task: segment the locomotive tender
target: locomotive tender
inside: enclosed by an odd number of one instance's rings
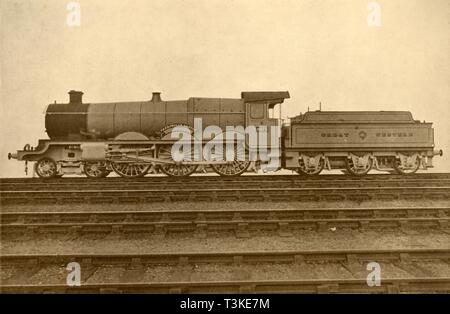
[[[172,145],[178,140],[171,137],[173,129],[180,126],[192,127],[196,118],[202,118],[202,129],[216,125],[225,132],[227,126],[253,127],[259,130],[281,126],[281,141],[269,141],[267,145],[269,150],[271,145],[281,151],[281,161],[279,169],[289,169],[305,175],[317,175],[323,170],[341,169],[345,173],[356,175],[365,175],[372,169],[406,174],[433,167],[432,158],[436,155],[442,155],[442,150],[434,150],[434,131],[431,124],[414,120],[410,112],[402,111],[309,111],[290,119],[289,123],[281,124],[281,118],[273,118],[274,107],[281,104],[290,97],[288,92],[241,92],[241,99],[205,98],[195,97],[179,101],[163,101],[158,93],[154,93],[151,101],[107,103],[82,103],[82,92],[71,90],[69,104],[49,104],[45,113],[45,126],[49,139],[40,139],[36,148],[26,144],[24,149],[8,155],[9,159],[35,162],[34,170],[39,177],[50,178],[70,174],[82,174],[95,178],[105,177],[112,171],[124,177],[138,177],[150,173],[163,173],[170,176],[187,176],[197,171],[206,171],[210,169],[223,176],[239,175],[247,171],[251,163],[253,170],[268,161],[258,155],[255,161],[236,159],[227,159],[174,162],[171,153]],[[248,139],[246,139],[244,155],[249,155]]]

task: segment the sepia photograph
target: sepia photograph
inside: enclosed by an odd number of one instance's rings
[[[268,311],[277,309],[276,295],[337,294],[450,294],[450,0],[132,0],[0,0],[1,35],[0,68],[1,121],[0,168],[0,294],[171,294],[175,299],[166,302],[175,310],[208,312],[241,310]]]

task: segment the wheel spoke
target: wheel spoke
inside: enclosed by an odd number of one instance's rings
[[[407,155],[399,154],[400,158],[395,160],[394,163],[394,169],[395,169],[397,173],[404,174],[412,174],[416,172],[420,167],[420,157],[416,154],[411,155]],[[413,160],[411,163],[411,159]]]
[[[84,165],[84,172],[88,177],[93,178],[101,178],[107,176],[108,172],[105,165],[100,162],[86,162]]]
[[[46,178],[51,178],[56,176],[57,174],[57,169],[56,164],[52,159],[48,158],[43,158],[36,163],[35,167],[36,173],[37,173],[39,177]]]
[[[161,164],[160,168],[162,172],[169,176],[175,176],[179,177],[184,176],[188,176],[195,172],[198,166],[196,165],[176,164],[172,163],[170,164]],[[171,153],[171,146],[162,146],[159,150],[158,158],[164,160],[169,161],[173,161]],[[190,150],[187,154],[191,154]]]
[[[299,158],[299,162],[300,166],[297,172],[301,174],[313,175],[317,175],[323,170],[324,166],[324,161],[322,157],[322,155],[315,155],[311,156],[302,154]]]
[[[347,170],[348,170],[350,174],[357,175],[364,175],[368,173],[372,168],[373,164],[373,160],[369,154],[366,154],[362,156],[354,155],[356,154],[352,154],[347,158],[346,162]]]
[[[215,172],[222,176],[236,176],[240,175],[246,171],[250,164],[250,161],[242,161],[238,160],[240,153],[245,154],[245,150],[243,151],[244,148],[239,145],[235,145],[233,153],[234,155],[233,161],[229,161],[223,164],[211,164],[211,166]],[[222,160],[226,160],[226,148],[220,148],[214,152],[216,158],[221,156]]]
[[[145,165],[127,163],[125,162],[113,162],[111,165],[114,171],[118,174],[123,177],[139,177],[145,175],[149,169],[150,169],[151,165],[143,164]]]

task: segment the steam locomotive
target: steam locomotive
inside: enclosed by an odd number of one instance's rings
[[[24,149],[7,155],[9,159],[35,162],[34,171],[39,177],[46,178],[58,177],[68,174],[78,174],[93,178],[105,177],[113,171],[123,177],[139,177],[148,174],[162,173],[169,176],[182,177],[198,172],[214,171],[222,176],[235,176],[264,166],[268,162],[267,157],[257,152],[254,159],[244,158],[188,159],[174,160],[172,147],[179,139],[173,137],[173,129],[183,126],[192,132],[195,119],[202,119],[202,130],[214,126],[225,133],[228,126],[250,127],[262,132],[269,130],[281,130],[274,141],[273,133],[268,135],[268,141],[263,144],[268,151],[278,151],[280,156],[278,169],[289,169],[303,175],[317,175],[323,170],[339,169],[345,173],[353,175],[365,175],[372,169],[407,174],[432,167],[432,158],[436,155],[442,155],[442,150],[434,150],[434,131],[431,124],[414,120],[410,112],[402,111],[310,111],[291,118],[285,124],[281,119],[281,104],[290,97],[288,91],[242,92],[240,98],[233,99],[192,97],[186,100],[174,101],[162,101],[160,93],[154,93],[151,101],[102,103],[83,103],[83,92],[71,90],[69,94],[69,102],[64,104],[49,104],[45,112],[45,126],[49,139],[40,139],[36,148],[26,144]],[[247,157],[254,149],[246,136],[240,153]],[[216,153],[225,155],[227,141]],[[217,131],[209,140],[220,137]],[[203,138],[200,145],[204,147],[207,143]],[[276,118],[274,113],[278,110],[280,117]]]

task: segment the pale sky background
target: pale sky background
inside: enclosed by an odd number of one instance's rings
[[[52,101],[67,102],[69,89],[83,90],[85,102],[149,100],[153,91],[161,91],[163,100],[185,99],[192,96],[239,98],[242,90],[290,90],[291,97],[283,107],[284,116],[293,116],[310,108],[317,109],[320,100],[324,110],[412,110],[414,118],[434,122],[436,147],[444,149],[444,157],[435,157],[435,171],[450,171],[450,0],[378,0],[381,7],[381,27],[368,27],[367,22],[369,1],[363,0],[227,0],[136,0],[130,1],[108,0],[81,0],[81,27],[69,27],[66,23],[68,0],[1,0],[1,139],[0,176],[24,176],[23,163],[7,159],[7,153],[21,149],[27,142],[36,147],[39,138],[46,138],[43,110]]]

